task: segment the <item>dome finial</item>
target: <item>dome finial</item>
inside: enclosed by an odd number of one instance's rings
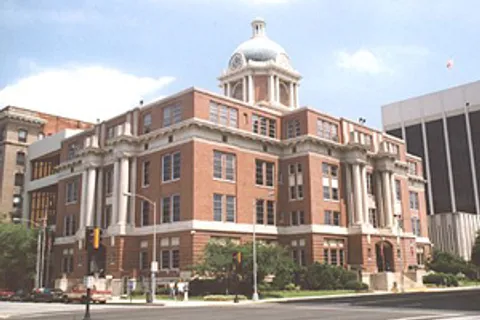
[[[266,24],[263,18],[260,18],[258,17],[254,19],[251,24],[252,26],[252,37],[265,36],[266,34],[265,30],[266,28]]]

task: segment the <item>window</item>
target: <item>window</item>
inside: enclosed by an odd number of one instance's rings
[[[181,120],[182,114],[182,110],[180,105],[177,105],[173,106],[165,107],[163,111],[163,127],[167,127],[175,124],[180,122]]]
[[[274,178],[274,163],[256,159],[258,160],[255,161],[256,167],[256,176],[255,180],[257,185],[263,185],[272,187],[273,186]]]
[[[258,199],[256,201],[256,223],[259,224],[263,224],[264,222],[264,200]]]
[[[373,227],[378,228],[377,213],[375,208],[370,208],[368,209],[369,215],[369,221]]]
[[[252,118],[253,132],[259,134],[273,138],[277,137],[276,136],[276,121],[273,119],[268,118],[254,114],[253,113]]]
[[[145,187],[149,186],[150,182],[149,176],[150,170],[150,161],[144,161],[143,163],[143,167],[142,172],[143,170],[142,177],[142,186]]]
[[[152,117],[150,113],[146,114],[145,114],[143,118],[143,134],[146,134],[150,132],[151,130],[152,121]]]
[[[292,243],[292,260],[297,264],[302,266],[306,265],[306,258],[305,249],[301,248],[305,246],[305,242],[304,238],[299,240],[293,240]]]
[[[73,271],[74,264],[73,255],[73,251],[67,252],[64,251],[64,255],[63,255],[61,264],[62,264],[61,268],[63,273],[72,273]]]
[[[344,241],[342,240],[329,239],[325,239],[324,246],[324,263],[327,264],[335,265],[340,266],[344,265],[345,258],[344,247]]]
[[[395,180],[395,188],[396,196],[396,200],[401,201],[401,184],[400,180]]]
[[[107,229],[110,225],[111,221],[112,209],[112,205],[106,205],[105,208],[104,215],[102,221],[102,227],[103,229]]]
[[[164,182],[177,180],[180,179],[181,173],[181,157],[180,152],[177,152],[173,154],[164,155],[162,158],[162,169],[163,167],[162,174],[163,180]]]
[[[17,187],[22,187],[24,184],[24,174],[20,173],[16,173],[14,177],[14,185]]]
[[[305,218],[304,211],[293,211],[291,214],[291,222],[290,224],[294,226],[298,225],[302,225],[305,224]]]
[[[303,199],[303,183],[302,166],[301,162],[296,164],[291,164],[290,163],[288,173],[289,171],[289,177],[288,181],[289,185],[289,199],[292,200],[299,200]]]
[[[165,223],[176,222],[180,221],[180,195],[173,195],[169,197],[164,197],[162,200],[162,223]]]
[[[322,138],[334,141],[338,141],[338,126],[335,124],[321,119],[317,119],[317,135]]]
[[[70,203],[74,203],[77,201],[78,195],[78,184],[77,180],[72,181],[68,182],[67,183],[66,189],[67,198],[66,200],[67,204]]]
[[[407,160],[408,168],[408,174],[413,175],[417,175],[417,164],[416,162],[408,161]]]
[[[344,250],[342,249],[340,249],[339,252],[339,266],[344,266],[345,264]]]
[[[340,226],[340,212],[336,211],[329,210],[325,210],[324,213],[324,223],[325,225],[329,225]]]
[[[21,142],[22,142],[26,143],[27,141],[28,131],[24,129],[19,129],[18,132],[18,141]]]
[[[373,175],[371,173],[367,173],[366,176],[367,188],[367,192],[369,195],[373,195]]]
[[[170,269],[170,251],[168,250],[162,250],[161,253],[161,269]]]
[[[287,135],[286,133],[287,139],[288,139],[300,136],[301,132],[300,124],[300,120],[296,119],[292,120],[287,121]]]
[[[213,209],[214,221],[218,221],[235,222],[236,210],[236,196],[223,195],[219,194],[214,194],[213,201]]]
[[[21,166],[25,165],[25,153],[20,151],[18,153],[17,151],[16,159],[16,163],[17,165],[21,165]]]
[[[16,194],[14,195],[13,196],[13,208],[17,209],[20,208],[21,208],[22,204],[22,196],[20,194]]]
[[[140,270],[145,270],[149,269],[148,254],[147,252],[143,251],[139,253],[139,266]]]
[[[413,234],[419,237],[421,236],[420,219],[417,217],[413,217],[411,220],[412,226],[412,230]]]
[[[235,222],[236,200],[235,196],[226,196],[226,221],[229,222]]]
[[[106,193],[107,195],[111,195],[112,194],[113,186],[113,170],[109,170],[105,172],[105,183]]]
[[[218,194],[214,194],[213,202],[214,214],[214,221],[222,221],[222,195]]]
[[[148,201],[144,200],[142,200],[141,205],[141,218],[140,225],[142,226],[146,226],[150,224],[150,204]]]
[[[338,166],[326,163],[322,163],[323,185],[323,196],[324,200],[339,200],[338,181]]]
[[[274,201],[269,200],[257,199],[256,202],[256,223],[259,224],[275,225],[275,205]],[[266,211],[266,220],[265,217],[265,209]]]
[[[68,145],[67,160],[72,160],[76,155],[78,148],[77,144],[76,143],[72,143]]]
[[[214,163],[213,161],[214,166],[213,170],[214,174],[214,178],[227,180],[231,181],[235,181],[235,174],[236,156],[232,154],[225,153],[218,151],[214,151]]]
[[[238,125],[238,110],[234,108],[225,106],[226,105],[220,105],[214,102],[210,102],[209,120],[214,123],[236,128]]]
[[[64,224],[63,235],[66,236],[74,236],[77,230],[76,225],[76,218],[74,215],[64,216]]]
[[[107,128],[107,140],[111,139],[115,137],[115,126],[111,126]]]
[[[419,202],[418,193],[416,192],[410,191],[409,195],[410,205],[410,209],[414,210],[418,210],[419,208]]]

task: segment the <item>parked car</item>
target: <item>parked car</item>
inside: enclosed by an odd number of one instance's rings
[[[63,300],[64,294],[63,290],[55,288],[38,288],[33,290],[32,295],[32,301],[37,302],[62,302]]]
[[[6,301],[10,299],[10,298],[16,293],[7,289],[0,289],[0,301]]]
[[[32,299],[32,294],[25,290],[22,289],[18,290],[11,296],[9,300],[15,302],[22,302],[31,301]]]

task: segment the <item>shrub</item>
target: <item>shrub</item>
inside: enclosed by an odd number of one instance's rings
[[[433,273],[427,275],[423,277],[423,280],[424,284],[432,284],[438,286],[449,286],[447,287],[456,286],[460,285],[456,276],[452,274],[438,273]]]
[[[300,289],[298,285],[297,287],[297,285],[293,283],[290,283],[286,285],[284,289],[288,291],[293,291],[298,290]]]
[[[332,290],[345,289],[347,283],[351,281],[356,281],[357,277],[355,273],[348,271],[342,268],[316,262],[309,266],[302,272],[302,276],[301,283],[302,288],[309,290]]]
[[[233,301],[235,297],[235,295],[208,295],[203,298],[204,301]],[[239,295],[237,296],[239,300],[247,300],[247,297],[243,295]]]
[[[354,280],[351,280],[345,284],[345,289],[349,290],[362,291],[367,291],[369,288],[370,287],[366,284],[362,282]]]

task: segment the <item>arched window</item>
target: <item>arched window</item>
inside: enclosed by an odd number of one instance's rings
[[[17,151],[16,159],[16,163],[17,165],[21,165],[21,166],[25,165],[25,153],[21,151],[19,151],[18,153]]]
[[[232,93],[232,97],[239,100],[243,100],[243,86],[242,82],[237,82],[233,87]]]
[[[280,83],[280,103],[284,105],[289,106],[290,105],[290,101],[289,88],[285,83],[281,82]]]

